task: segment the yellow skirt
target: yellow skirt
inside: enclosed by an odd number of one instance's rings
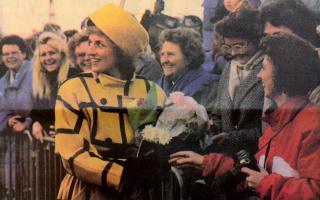
[[[86,183],[73,176],[69,174],[67,174],[62,181],[60,185],[59,193],[58,194],[57,199],[62,200],[94,200],[111,200],[118,199],[118,195],[116,191],[108,190],[108,189]]]

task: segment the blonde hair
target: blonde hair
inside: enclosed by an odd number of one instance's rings
[[[33,91],[34,97],[41,99],[45,98],[50,99],[51,97],[52,86],[50,84],[47,77],[45,68],[41,65],[40,58],[39,46],[44,44],[48,45],[62,54],[61,63],[59,70],[57,79],[58,87],[67,79],[69,68],[68,49],[66,41],[58,35],[54,33],[50,32],[44,32],[39,35],[37,42],[37,47],[34,54],[33,63]]]

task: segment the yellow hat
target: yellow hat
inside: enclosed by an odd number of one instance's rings
[[[98,9],[91,15],[89,17],[93,22],[97,28],[98,28],[107,36],[121,49],[126,53],[132,56],[134,56],[138,53],[145,49],[149,42],[149,38],[147,32],[139,22],[129,13],[122,8],[114,4],[106,4],[106,5]]]

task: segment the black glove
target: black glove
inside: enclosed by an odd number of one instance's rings
[[[192,184],[192,188],[191,186],[190,189],[192,191],[187,192],[189,193],[188,196],[190,200],[208,200],[215,199],[214,196],[215,198],[214,190],[205,184],[198,182],[196,182]]]
[[[125,174],[129,180],[133,178],[136,179],[154,180],[158,180],[165,177],[168,173],[170,166],[168,162],[168,158],[162,155],[161,149],[162,149],[159,145],[150,143],[146,143],[141,146],[139,150],[132,148],[127,151],[127,159],[125,165]]]

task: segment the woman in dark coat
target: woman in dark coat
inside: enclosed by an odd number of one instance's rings
[[[205,106],[209,110],[210,105],[214,101],[216,94],[215,86],[217,85],[218,80],[218,76],[209,73],[202,68],[201,65],[204,61],[204,51],[202,45],[202,40],[200,34],[192,29],[188,28],[177,28],[175,29],[167,29],[162,32],[159,38],[161,46],[160,55],[160,59],[164,74],[157,82],[164,90],[167,95],[173,92],[179,91],[185,94],[183,95],[191,96],[197,100],[201,104]],[[208,91],[208,86],[212,86]],[[205,98],[198,98],[200,97],[207,97]],[[207,95],[201,95],[205,93]]]
[[[31,117],[33,121],[32,130],[33,136],[43,142],[43,136],[49,134],[54,134],[54,107],[59,86],[68,78],[79,72],[74,69],[69,67],[67,44],[64,38],[52,32],[43,32],[39,37],[33,60],[34,69],[33,74],[33,82],[34,104],[33,108],[31,112]]]

